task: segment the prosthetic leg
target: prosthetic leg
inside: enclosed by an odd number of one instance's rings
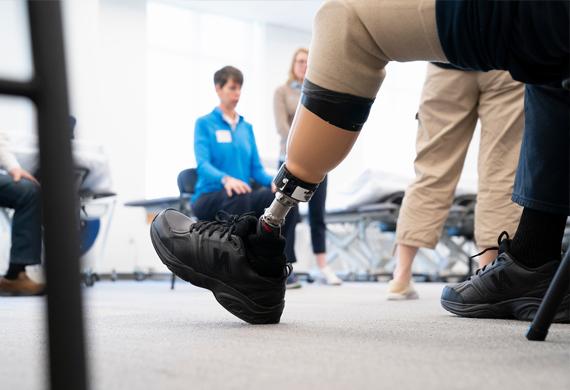
[[[278,233],[290,208],[301,201],[308,201],[325,175],[340,163],[349,152],[369,114],[371,106],[383,80],[387,62],[422,60],[448,62],[440,44],[436,22],[436,0],[332,0],[325,3],[316,15],[307,76],[304,82],[302,96],[289,137],[287,157],[275,180],[278,189],[275,199],[259,220],[242,216],[195,223],[174,210],[166,210],[157,216],[151,225],[151,238],[161,260],[177,275],[193,284],[211,290],[220,304],[233,314],[250,323],[263,324],[278,322],[284,307],[285,279],[290,271],[283,254],[284,242]],[[524,287],[539,285],[535,279],[544,273],[530,273],[515,269],[511,276],[520,288],[506,289],[508,293],[535,302],[541,291],[529,293]],[[468,289],[458,290],[454,286],[443,291],[442,302],[449,311],[460,315],[477,316],[472,304],[466,306],[461,294]],[[477,275],[465,283],[481,283],[480,279],[494,273],[498,280],[499,265],[514,269],[516,264],[505,251],[481,276]],[[502,313],[526,320],[533,312],[522,310],[515,313]],[[471,68],[489,70],[488,63],[479,63],[476,58]],[[457,5],[465,2],[442,2],[437,5],[447,4],[453,12]],[[500,296],[510,301],[512,296]],[[450,27],[454,20],[442,27]],[[470,37],[468,29],[464,36]]]
[[[291,129],[286,160],[275,181],[278,191],[275,200],[260,219],[258,231],[274,231],[280,227],[288,211],[299,201],[308,201],[326,174],[340,163],[349,152],[368,116],[371,106],[385,76],[385,66],[390,60],[399,61],[423,60],[448,62],[439,40],[436,22],[436,0],[399,1],[333,0],[324,4],[316,15],[307,74],[303,87],[302,98]],[[500,254],[483,273],[478,273],[464,283],[444,288],[441,300],[442,306],[449,311],[460,316],[474,317],[532,319],[537,305],[547,289],[527,287],[540,285],[554,273],[556,264],[545,263],[540,272],[528,272],[511,258],[506,248]],[[502,272],[508,272],[511,282],[489,287],[488,278],[499,278]],[[489,70],[499,62],[484,63],[474,60],[473,69]],[[560,321],[570,321],[565,310],[558,309],[556,318]],[[502,247],[509,248],[506,240]],[[478,295],[468,291],[478,291]]]
[[[334,0],[325,3],[317,13],[314,24],[315,29],[310,51],[308,73],[303,86],[303,94],[292,125],[287,147],[287,159],[274,180],[277,190],[275,200],[260,219],[261,230],[275,229],[281,226],[289,210],[299,202],[307,202],[326,174],[337,166],[349,153],[367,119],[375,97],[385,76],[384,68],[389,61],[433,60],[447,62],[437,36],[435,17],[435,0],[397,1],[349,1]]]

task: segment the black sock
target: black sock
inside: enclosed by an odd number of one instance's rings
[[[26,264],[16,264],[10,263],[9,268],[7,272],[4,277],[7,279],[14,280],[18,277],[19,273],[25,271]]]
[[[527,208],[524,208],[519,225],[510,246],[509,251],[519,263],[532,268],[540,266],[550,261],[561,259],[561,245],[567,218],[565,215],[555,214],[543,212]]]

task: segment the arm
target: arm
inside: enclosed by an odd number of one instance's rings
[[[274,98],[274,111],[275,123],[278,133],[281,137],[285,139],[288,137],[290,126],[289,120],[289,116],[287,112],[286,99],[286,91],[284,87],[280,87],[275,91]]]
[[[251,171],[252,177],[255,181],[264,186],[270,186],[272,181],[272,177],[267,174],[261,162],[256,144],[255,137],[252,129],[250,127],[250,142],[252,146],[251,167]]]
[[[0,131],[0,166],[8,171],[10,171],[15,168],[21,168],[16,158],[9,148],[9,140],[7,135],[2,131]]]
[[[195,134],[194,145],[197,164],[197,174],[207,179],[206,180],[220,183],[226,191],[227,194],[230,198],[234,193],[239,194],[243,194],[251,191],[251,188],[245,183],[238,179],[233,178],[226,173],[213,166],[211,162],[211,150],[209,136],[207,128],[203,122],[198,120],[195,127]]]
[[[221,183],[223,177],[227,176],[227,174],[213,166],[211,162],[212,160],[211,150],[208,129],[202,121],[198,120],[195,125],[194,144],[194,148],[197,165],[197,171],[198,175],[203,177],[209,181],[219,182]]]
[[[0,167],[4,168],[9,174],[13,179],[16,182],[23,178],[27,179],[39,185],[39,183],[35,177],[24,169],[22,169],[13,153],[9,150],[9,140],[7,136],[4,132],[0,131]]]

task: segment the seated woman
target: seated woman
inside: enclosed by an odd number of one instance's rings
[[[280,156],[279,167],[284,163],[286,154],[286,144],[294,115],[300,99],[302,83],[306,72],[308,53],[307,48],[299,48],[294,53],[287,83],[279,87],[274,93],[274,110],[276,126],[280,137]],[[332,285],[341,285],[342,281],[327,264],[326,253],[326,227],[324,219],[327,189],[327,178],[325,177],[308,204],[312,248],[316,258],[317,265],[327,284]],[[287,237],[286,254],[293,253],[295,244],[295,231],[293,228],[291,234]],[[289,217],[298,220],[298,208],[296,207],[291,210]]]
[[[216,72],[214,76],[215,89],[221,103],[212,112],[196,120],[194,143],[198,177],[195,193],[192,199],[192,209],[199,220],[214,220],[218,211],[225,211],[231,214],[240,214],[251,212],[258,218],[274,199],[275,188],[272,182],[272,177],[266,173],[261,163],[254,136],[252,125],[236,112],[236,107],[239,101],[244,74],[238,69],[231,66],[226,66]],[[288,222],[292,219],[287,217],[282,233],[286,239],[294,225]],[[254,181],[262,186],[254,190],[249,184]],[[296,261],[294,255],[287,258],[288,262]]]

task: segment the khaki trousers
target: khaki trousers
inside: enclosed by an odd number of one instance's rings
[[[397,243],[418,247],[434,248],[438,241],[456,190],[466,155],[478,118],[481,124],[481,134],[478,161],[478,188],[475,215],[475,241],[481,247],[496,246],[499,233],[504,230],[513,235],[520,218],[522,208],[511,201],[511,196],[520,148],[523,126],[523,105],[524,85],[513,80],[506,71],[475,72],[444,69],[429,63],[418,114],[417,154],[414,164],[416,175],[415,180],[406,191],[398,221],[397,232]]]

